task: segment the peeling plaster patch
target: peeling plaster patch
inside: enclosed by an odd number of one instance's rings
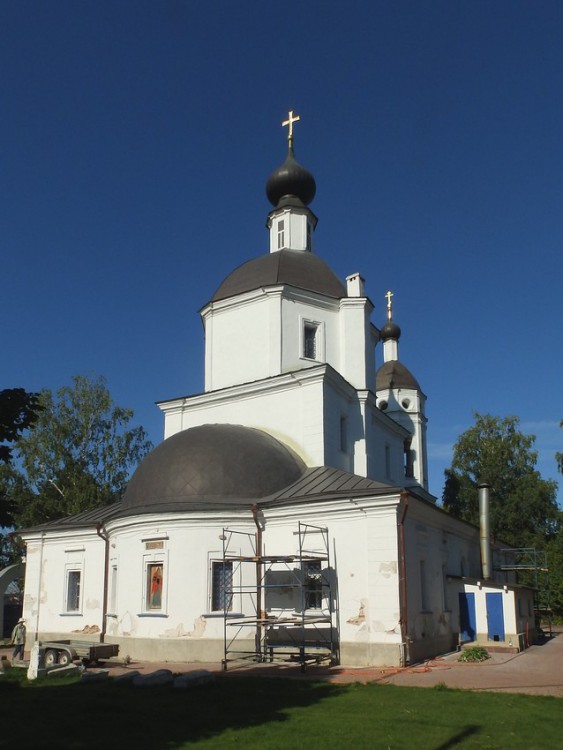
[[[121,619],[119,624],[123,635],[128,636],[135,632],[136,628],[134,624],[135,621],[132,615],[127,611]]]
[[[100,609],[100,604],[98,600],[86,600],[85,604],[85,608],[88,609]]]
[[[159,635],[159,637],[164,638],[172,638],[183,637],[192,635],[192,633],[188,632],[184,629],[183,623],[179,623],[175,628],[166,629],[164,633]]]
[[[386,578],[390,578],[392,574],[393,575],[397,575],[397,561],[393,561],[386,563],[381,563],[379,568],[379,572]]]
[[[354,625],[365,625],[366,617],[367,599],[360,599],[360,606],[359,610],[358,615],[347,620],[347,623]]]
[[[186,634],[190,637],[194,637],[198,638],[203,636],[206,628],[206,620],[201,616],[194,621],[194,630]]]
[[[74,633],[92,634],[100,632],[100,629],[98,625],[87,625],[83,627],[85,628],[71,631]]]
[[[41,570],[40,574],[41,576],[40,603],[45,604],[48,599],[46,587],[46,572],[47,560],[48,559],[44,558],[41,566]]]

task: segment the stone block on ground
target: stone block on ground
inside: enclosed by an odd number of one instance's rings
[[[212,683],[215,680],[215,676],[207,670],[195,670],[183,674],[176,677],[174,681],[174,688],[183,689],[188,689],[203,685]]]
[[[46,674],[50,677],[62,677],[70,675],[80,671],[80,669],[77,665],[72,664],[46,670],[48,669],[42,668],[38,669],[38,676],[42,676],[42,674]]]
[[[105,681],[109,678],[109,669],[98,669],[84,672],[81,677],[80,681],[85,683]]]
[[[113,678],[113,682],[119,684],[128,684],[132,683],[133,679],[137,676],[141,674],[138,670],[133,670],[126,672],[116,676]]]
[[[133,685],[136,687],[151,687],[171,684],[173,681],[173,675],[171,671],[166,669],[161,669],[149,674],[139,674],[133,678]]]

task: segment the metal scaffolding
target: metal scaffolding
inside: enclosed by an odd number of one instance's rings
[[[552,625],[552,611],[550,605],[549,570],[547,563],[547,555],[545,551],[534,548],[508,548],[499,550],[499,561],[498,570],[505,572],[515,572],[519,583],[533,587],[535,591],[534,607],[536,620],[536,627],[540,631],[542,619],[548,622],[550,633]]]
[[[255,534],[224,528],[223,533],[223,569],[226,573],[223,583],[224,635],[224,649],[223,670],[233,661],[246,660],[257,662],[291,661],[300,663],[302,671],[309,663],[338,662],[338,653],[336,619],[336,576],[330,560],[328,529],[298,522],[298,548],[295,554],[264,554],[260,528]]]

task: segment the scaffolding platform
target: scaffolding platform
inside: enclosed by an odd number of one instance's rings
[[[299,663],[303,672],[309,663],[338,662],[338,656],[336,619],[337,609],[334,592],[336,577],[330,562],[328,529],[299,522],[297,531],[298,541],[298,554],[264,554],[260,528],[255,534],[231,529],[223,529],[223,565],[229,565],[229,580],[223,591],[224,611],[224,655],[222,666],[225,671],[231,662],[243,660],[258,662],[288,661]],[[310,538],[314,534],[317,540],[316,549],[310,549]],[[230,614],[236,599],[239,616]]]

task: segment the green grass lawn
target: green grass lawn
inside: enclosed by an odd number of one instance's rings
[[[51,678],[28,684],[23,671],[17,670],[0,678],[0,748],[129,748],[157,750],[197,747],[220,748],[227,747],[296,750],[303,748],[396,748],[444,750],[448,748],[544,749],[561,747],[563,734],[563,700],[559,698],[375,685],[336,685],[320,682],[235,676],[219,677],[214,684],[185,691],[167,687],[142,689],[112,683],[80,684],[75,681]]]

